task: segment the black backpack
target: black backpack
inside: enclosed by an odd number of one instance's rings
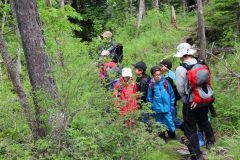
[[[165,78],[170,84],[174,92],[175,97],[175,101],[182,99],[181,98],[180,94],[178,93],[177,88],[173,81],[173,79],[169,77],[165,77]]]
[[[119,44],[116,44],[110,51],[109,49],[110,55],[108,55],[112,57],[112,61],[116,63],[122,63],[123,59],[123,45],[118,43]]]

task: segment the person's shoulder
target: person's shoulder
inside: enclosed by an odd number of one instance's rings
[[[184,67],[180,65],[180,67],[179,65],[176,69],[176,73],[175,71],[176,78],[178,75],[185,75],[187,71],[185,67],[184,69]]]
[[[144,83],[149,83],[151,79],[152,78],[148,75],[146,74],[145,73],[141,79],[141,81],[146,82]]]
[[[180,71],[187,70],[181,65],[179,65],[176,69],[176,73]]]

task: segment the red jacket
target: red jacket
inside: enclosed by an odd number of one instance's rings
[[[100,74],[99,75],[101,79],[105,79],[107,74],[107,69],[109,68],[113,68],[117,67],[117,64],[113,62],[107,62],[101,65]]]
[[[114,88],[114,93],[113,91],[114,97],[117,99],[114,101],[114,105],[120,110],[119,114],[122,116],[126,115],[129,112],[134,110],[138,110],[137,101],[137,89],[136,82],[135,84],[131,78],[128,83],[124,82],[125,81],[121,78],[120,77],[119,83],[115,83]]]

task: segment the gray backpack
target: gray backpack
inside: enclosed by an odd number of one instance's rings
[[[198,60],[197,64],[191,65],[185,64],[187,63],[182,63],[181,66],[183,66],[187,71],[188,86],[189,90],[187,102],[190,103],[190,108],[193,109],[197,107],[202,107],[207,106],[212,103],[213,103],[215,99],[213,96],[213,90],[211,84],[211,75],[208,66],[202,61]]]

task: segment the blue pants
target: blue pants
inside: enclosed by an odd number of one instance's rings
[[[165,113],[155,113],[155,117],[156,121],[161,123],[167,127],[167,131],[168,130],[172,132],[175,132],[175,127],[171,113],[172,112],[167,112]]]
[[[180,128],[182,125],[182,121],[180,121],[177,117],[177,110],[176,106],[171,108],[171,113],[172,117],[175,127],[176,128]]]

